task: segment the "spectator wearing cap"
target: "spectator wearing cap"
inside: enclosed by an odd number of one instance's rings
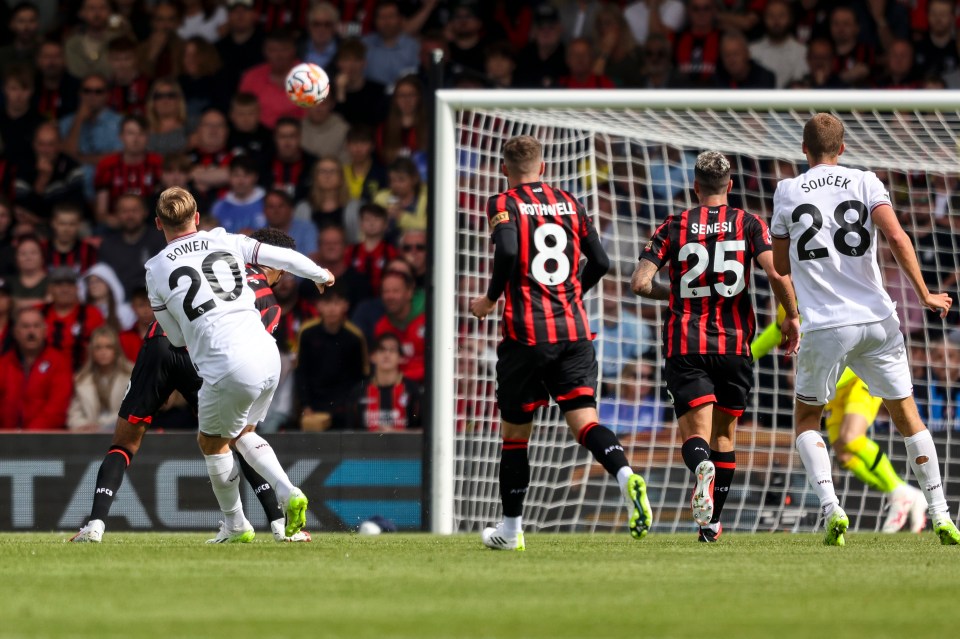
[[[11,328],[13,311],[12,285],[9,279],[0,276],[0,355],[7,352],[13,346],[13,337]]]
[[[381,298],[385,312],[374,327],[374,340],[388,333],[397,336],[401,344],[404,359],[401,368],[403,375],[412,381],[422,383],[425,372],[425,313],[414,310],[413,303],[415,287],[413,278],[396,271],[388,271],[384,275],[381,290]]]
[[[19,302],[24,304],[33,303],[41,303],[46,301],[48,282],[47,273],[44,263],[42,242],[36,235],[28,234],[18,238],[14,244],[15,250],[14,256],[16,275],[12,282],[12,295]]]
[[[267,192],[263,202],[263,213],[265,218],[266,226],[283,231],[294,239],[297,250],[305,255],[312,255],[317,249],[317,229],[311,221],[294,217],[294,202],[287,191],[280,189],[272,189]]]
[[[562,41],[563,32],[557,10],[551,5],[544,3],[536,9],[533,20],[532,41],[518,54],[518,65],[516,75],[516,86],[537,88],[556,87],[560,77],[569,74],[566,59],[566,51]]]
[[[373,374],[360,385],[355,403],[356,415],[353,421],[354,427],[362,430],[382,432],[389,431],[400,431],[420,428],[421,424],[420,406],[422,391],[421,385],[404,377],[401,368],[403,359],[401,342],[397,336],[391,333],[385,333],[377,339],[370,354],[370,360],[373,365]]]
[[[360,329],[346,319],[350,304],[338,285],[326,290],[316,303],[319,314],[317,319],[304,324],[300,334],[300,343],[295,376],[298,399],[303,409],[300,426],[305,430],[343,429],[349,426],[352,406],[356,398],[356,389],[368,373],[367,349],[365,340]]]
[[[57,267],[50,270],[48,288],[51,301],[43,306],[47,331],[47,343],[62,354],[69,363],[71,371],[77,371],[86,360],[88,344],[92,331],[105,323],[104,317],[96,307],[82,302],[79,295],[78,276],[76,271],[68,267]]]
[[[287,74],[291,68],[299,62],[296,43],[293,35],[287,30],[279,30],[268,33],[265,39],[263,52],[266,62],[253,67],[244,73],[239,84],[239,91],[254,93],[258,96],[261,112],[261,123],[268,128],[273,129],[279,118],[287,116],[297,119],[302,117],[303,109],[292,103],[286,93],[285,83]]]
[[[340,14],[336,7],[329,2],[322,1],[312,5],[307,18],[307,36],[302,47],[302,59],[306,62],[316,64],[322,68],[331,69],[339,46],[338,27],[340,20]]]
[[[108,264],[119,277],[127,296],[140,287],[144,287],[145,270],[144,263],[158,253],[166,244],[162,233],[153,226],[146,223],[148,213],[144,201],[140,196],[125,194],[117,198],[114,215],[117,223],[117,228],[105,234],[100,246],[100,260]]]
[[[366,64],[366,46],[359,39],[347,39],[341,43],[336,62],[337,71],[333,78],[332,97],[336,99],[336,111],[342,115],[351,126],[361,124],[374,128],[384,120],[387,112],[387,102],[384,85],[368,79],[365,72]]]
[[[258,16],[254,6],[254,0],[226,0],[227,13],[226,34],[215,43],[221,60],[230,61],[225,70],[226,76],[225,81],[229,86],[237,86],[243,73],[261,63],[263,59],[264,40],[263,33],[258,23]]]
[[[399,2],[395,0],[383,0],[377,4],[374,15],[374,32],[363,37],[363,42],[367,49],[367,61],[365,73],[368,79],[391,88],[399,78],[416,71],[419,57],[419,46],[418,41],[403,32],[403,18]]]
[[[427,188],[421,181],[419,169],[412,159],[402,157],[395,160],[388,168],[388,188],[381,191],[374,199],[374,203],[386,208],[389,217],[391,230],[426,229]]]
[[[594,73],[595,58],[592,46],[588,40],[582,39],[575,39],[568,44],[566,57],[569,73],[559,79],[558,86],[563,88],[584,89],[610,89],[615,88],[613,81],[607,76]]]
[[[67,413],[73,389],[72,374],[68,360],[46,343],[47,329],[42,309],[34,307],[24,307],[15,314],[13,330],[14,347],[0,357],[0,430],[13,431],[49,431],[64,430]]]
[[[482,75],[484,70],[484,52],[488,41],[485,37],[483,14],[481,14],[480,3],[476,0],[459,0],[454,4],[448,26],[448,40],[451,63],[463,69]]]

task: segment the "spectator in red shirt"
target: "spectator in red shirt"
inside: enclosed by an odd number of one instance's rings
[[[264,52],[265,62],[250,69],[243,74],[238,91],[254,93],[258,96],[261,110],[261,123],[268,128],[273,129],[278,119],[285,116],[300,119],[303,114],[303,109],[292,103],[288,97],[285,88],[286,76],[290,69],[298,63],[296,40],[291,33],[283,29],[267,33],[264,44]]]
[[[88,240],[80,237],[81,225],[83,221],[83,213],[80,205],[72,202],[64,202],[54,206],[50,223],[51,235],[45,246],[45,262],[48,268],[63,266],[69,267],[79,273],[85,271],[98,261],[98,247]]]
[[[11,283],[8,279],[0,277],[0,355],[7,352],[13,345],[12,331],[11,330],[13,305],[12,291],[12,287]]]
[[[46,328],[43,311],[33,306],[19,309],[15,319],[13,330],[15,346],[0,358],[0,430],[18,430],[37,431],[64,430],[73,387],[72,374],[67,359],[45,343]]]
[[[573,39],[567,47],[566,61],[569,69],[569,74],[561,77],[557,85],[563,88],[580,89],[610,89],[615,88],[613,81],[605,75],[598,75],[593,72],[594,66],[594,56],[592,46],[587,39]]]
[[[282,190],[297,202],[308,196],[312,168],[317,158],[303,151],[300,145],[301,139],[301,125],[298,119],[284,116],[278,119],[274,130],[273,141],[274,151],[273,158],[262,173],[263,186],[268,190]]]
[[[395,248],[384,239],[388,228],[388,215],[386,209],[376,204],[364,204],[360,210],[360,229],[364,239],[359,243],[351,246],[346,250],[345,263],[361,273],[367,276],[374,291],[379,291],[385,265],[388,261],[398,256]]]
[[[144,115],[149,85],[148,79],[140,73],[137,63],[137,43],[129,37],[122,37],[112,40],[107,47],[107,57],[110,70],[109,78],[110,84],[108,104],[113,110],[122,115]]]
[[[405,379],[400,369],[402,353],[402,346],[398,337],[391,333],[385,333],[378,338],[370,355],[370,359],[375,368],[372,376],[360,386],[358,402],[353,403],[358,414],[355,423],[355,428],[371,431],[394,431],[420,428],[421,422],[420,410],[421,386],[411,380]]]
[[[96,220],[112,228],[117,228],[117,221],[111,215],[117,199],[120,195],[131,194],[147,198],[153,195],[160,183],[163,163],[162,155],[147,152],[148,133],[147,124],[142,115],[128,115],[123,118],[120,128],[121,151],[106,156],[98,163],[94,179],[94,184],[96,191]]]
[[[145,288],[139,288],[134,291],[130,297],[130,305],[136,317],[136,321],[133,327],[121,333],[119,337],[122,350],[126,358],[131,362],[135,362],[148,327],[154,322],[155,316]]]
[[[422,382],[425,374],[425,316],[423,312],[415,313],[413,308],[414,286],[414,279],[396,271],[388,271],[384,276],[382,284],[381,297],[385,311],[384,315],[374,326],[374,340],[387,333],[396,335],[402,344],[403,361],[401,367],[404,377],[416,382]]]
[[[677,35],[674,41],[674,57],[676,70],[685,76],[689,83],[699,86],[712,86],[719,58],[720,33],[717,27],[717,6],[715,0],[689,0],[687,6],[688,28]]]
[[[48,290],[52,301],[42,307],[46,320],[47,342],[50,347],[60,352],[70,365],[70,370],[76,372],[86,360],[87,350],[92,330],[104,324],[104,318],[96,307],[81,302],[79,295],[78,274],[69,267],[58,267],[51,270],[48,279]]]

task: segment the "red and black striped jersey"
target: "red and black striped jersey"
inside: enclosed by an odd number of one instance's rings
[[[379,386],[369,380],[362,384],[357,408],[360,414],[360,427],[370,431],[393,431],[420,428],[420,386],[413,381],[403,378],[395,384],[387,386]]]
[[[487,214],[494,243],[502,228],[512,227],[516,229],[519,249],[515,266],[506,286],[502,330],[504,337],[529,345],[593,339],[583,302],[580,269],[583,242],[596,231],[583,206],[571,194],[540,182],[519,185],[488,200]]]
[[[97,165],[94,177],[94,185],[97,190],[105,190],[109,193],[111,210],[114,201],[121,195],[130,194],[145,196],[153,195],[158,189],[161,184],[161,176],[163,168],[163,157],[155,153],[147,153],[141,162],[128,164],[124,160],[122,151],[104,156]]]
[[[717,29],[705,34],[695,34],[690,31],[686,31],[678,34],[674,46],[674,57],[676,70],[685,75],[695,83],[708,83],[713,80],[719,61],[720,33]]]
[[[304,152],[296,162],[286,162],[276,158],[271,161],[265,174],[264,186],[269,190],[274,189],[282,190],[290,196],[295,202],[307,197],[312,178],[312,168],[316,158]]]
[[[281,2],[266,0],[256,0],[254,7],[265,32],[269,32],[284,28],[300,33],[304,32],[307,26],[307,21],[311,3],[307,0],[285,0]]]
[[[660,267],[668,264],[670,285],[669,316],[663,328],[664,357],[699,354],[750,355],[749,345],[755,333],[755,318],[749,291],[752,259],[772,248],[769,230],[761,218],[737,208],[722,205],[714,207],[701,206],[668,217],[658,228],[640,256]]]
[[[129,85],[123,86],[115,84],[111,86],[108,92],[108,106],[121,115],[129,115],[134,114],[141,115],[145,113],[146,100],[150,84],[147,78],[138,75]]]
[[[246,273],[246,284],[255,292],[255,305],[261,316],[261,320],[268,333],[274,335],[281,318],[281,308],[267,280],[267,276],[261,268],[251,264],[245,265]],[[144,336],[144,340],[166,335],[158,323],[154,321],[149,326]]]
[[[51,241],[45,241],[43,246],[46,265],[50,268],[62,266],[70,266],[80,273],[84,272],[98,262],[98,247],[84,238],[77,241],[69,251],[61,252],[56,249]]]

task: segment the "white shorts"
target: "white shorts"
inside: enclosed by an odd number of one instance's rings
[[[278,385],[280,374],[280,360],[278,351],[273,347],[272,352],[260,353],[263,357],[239,368],[216,383],[203,383],[198,396],[198,419],[200,432],[206,435],[233,439],[248,425],[255,425],[264,419],[270,406]]]
[[[836,392],[836,385],[844,368],[849,367],[867,384],[871,395],[885,399],[901,399],[912,395],[913,386],[899,321],[895,312],[886,319],[876,322],[823,329],[807,332],[802,335],[797,362],[796,396],[799,401],[812,405],[822,405],[832,400]]]

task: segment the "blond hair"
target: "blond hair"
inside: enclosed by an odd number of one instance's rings
[[[197,204],[193,196],[186,190],[180,187],[174,186],[163,191],[159,198],[156,213],[164,227],[171,230],[182,229],[190,223],[197,212]]]
[[[695,168],[695,179],[700,188],[703,195],[714,195],[726,193],[730,178],[731,165],[728,159],[720,152],[711,150],[700,153],[696,159]]]
[[[542,160],[542,146],[538,140],[531,136],[521,135],[509,139],[503,146],[502,151],[504,164],[508,172],[512,174],[523,174],[537,171]]]
[[[836,117],[827,113],[818,113],[805,124],[803,131],[803,142],[809,155],[814,158],[833,157],[839,155],[844,139],[844,124]]]

